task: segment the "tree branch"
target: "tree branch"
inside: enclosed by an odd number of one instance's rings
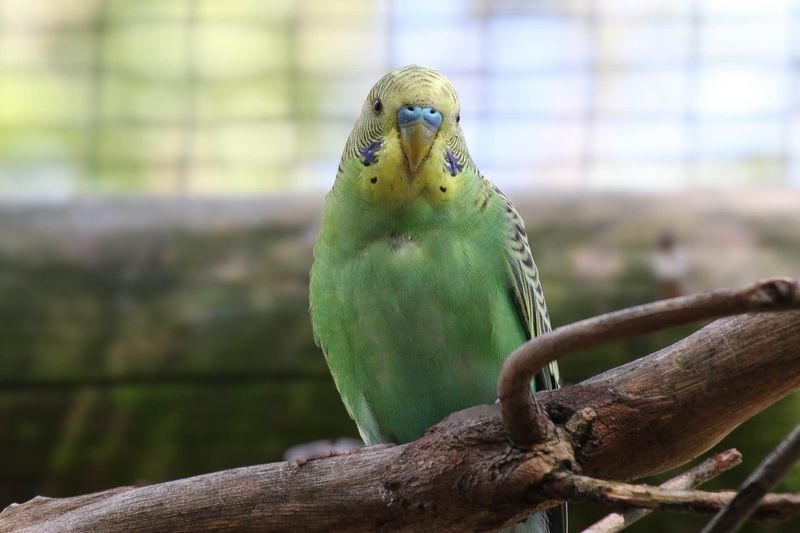
[[[301,466],[278,463],[236,469],[143,487],[118,489],[75,498],[59,499],[38,498],[0,512],[0,531],[236,531],[269,527],[270,531],[347,529],[357,531],[394,528],[444,531],[496,529],[513,524],[532,513],[558,504],[562,496],[547,492],[548,485],[578,471],[585,475],[622,481],[678,467],[710,448],[740,423],[800,386],[800,310],[745,316],[717,321],[670,347],[573,386],[536,394],[542,408],[555,425],[548,439],[524,450],[509,443],[498,406],[479,406],[452,415],[429,430],[421,439],[405,445],[375,449],[309,462]],[[781,500],[793,505],[792,495]]]
[[[690,469],[670,479],[658,487],[665,489],[692,489],[741,464],[742,458],[741,454],[735,449],[729,449],[707,459]],[[632,508],[619,513],[612,513],[585,529],[581,533],[615,533],[626,528],[652,512],[652,509],[638,508]]]
[[[783,442],[781,442],[747,479],[740,488],[736,497],[732,499],[726,507],[720,511],[704,529],[702,533],[721,533],[737,530],[759,506],[760,501],[800,459],[800,425],[798,425]]]
[[[550,497],[615,506],[633,506],[656,510],[676,511],[711,514],[717,512],[728,504],[737,493],[733,491],[717,492],[710,492],[695,490],[668,489],[660,487],[644,485],[635,485],[619,482],[602,480],[574,474],[565,474],[558,477],[544,487]],[[756,517],[763,520],[785,521],[800,514],[800,493],[768,494],[760,502],[755,510]]]
[[[526,447],[546,439],[553,432],[553,427],[536,400],[536,394],[531,394],[530,384],[534,376],[546,365],[576,351],[605,343],[688,323],[748,312],[770,311],[800,306],[800,282],[785,277],[761,281],[743,289],[723,289],[712,292],[659,301],[587,319],[561,327],[529,341],[514,351],[504,363],[498,382],[498,397],[501,401],[503,418],[510,439],[519,446]]]

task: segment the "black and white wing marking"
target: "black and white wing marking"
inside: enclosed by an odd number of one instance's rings
[[[549,316],[538,271],[531,252],[523,220],[506,196],[496,187],[492,186],[505,208],[506,220],[506,248],[513,296],[524,325],[531,339],[551,330]],[[536,378],[537,389],[554,389],[562,385],[557,363],[553,361]]]

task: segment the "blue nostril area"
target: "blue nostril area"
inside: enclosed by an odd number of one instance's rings
[[[433,107],[425,107],[408,105],[401,108],[398,112],[397,117],[399,126],[404,126],[421,120],[434,130],[438,130],[441,125],[442,119],[442,114]]]
[[[423,118],[425,121],[427,123],[435,129],[438,130],[441,125],[442,121],[442,114],[438,111],[433,108],[423,108],[424,113]]]

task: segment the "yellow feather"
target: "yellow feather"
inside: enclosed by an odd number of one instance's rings
[[[458,192],[461,180],[451,176],[444,169],[444,149],[440,140],[435,141],[428,156],[423,162],[413,178],[409,174],[405,157],[396,136],[387,136],[380,152],[379,160],[375,164],[363,167],[359,182],[364,195],[376,202],[390,205],[406,203],[419,197],[424,198],[434,205],[438,205],[450,199]],[[374,178],[375,182],[370,181]]]

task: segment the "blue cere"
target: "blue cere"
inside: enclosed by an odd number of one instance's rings
[[[423,107],[416,105],[406,105],[399,110],[397,114],[397,119],[399,127],[407,126],[422,121],[433,130],[439,130],[443,119],[441,113],[432,107]]]

